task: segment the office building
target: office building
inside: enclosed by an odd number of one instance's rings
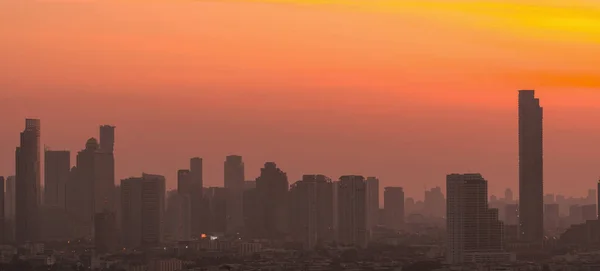
[[[367,185],[363,176],[343,176],[339,178],[338,189],[338,242],[341,244],[364,248],[368,245],[369,238],[367,210]]]
[[[488,191],[487,181],[479,174],[452,174],[447,176],[447,262],[450,264],[457,264],[466,262],[493,261],[503,261],[509,258],[503,251],[503,223],[498,220],[498,213],[496,209],[489,209],[488,204]]]
[[[444,217],[446,212],[445,207],[445,199],[440,187],[436,187],[429,190],[425,191],[424,202],[423,201],[424,207],[423,213],[427,216],[438,218]]]
[[[387,228],[395,230],[399,230],[403,228],[404,224],[404,218],[405,214],[404,205],[404,192],[402,187],[386,187],[384,190],[384,221]]]
[[[289,193],[290,205],[290,232],[292,237],[297,241],[301,242],[305,249],[313,249],[319,243],[333,240],[333,184],[329,178],[323,175],[304,175],[301,180],[292,185]]]
[[[230,213],[228,209],[231,205],[229,203],[230,198],[231,194],[228,188],[218,187],[209,187],[206,191],[206,198],[208,202],[210,218],[207,222],[208,222],[207,229],[208,229],[206,233],[221,234],[225,234],[230,226],[228,225],[231,221],[229,215]],[[243,204],[242,199],[243,194],[239,194],[240,198],[239,199],[240,205]],[[241,210],[240,213],[241,216]]]
[[[104,152],[110,153],[114,153],[115,135],[115,127],[113,126],[107,125],[103,125],[101,126],[100,127],[100,142],[99,149]]]
[[[261,174],[256,180],[256,189],[258,198],[257,207],[259,210],[255,213],[259,215],[258,221],[260,224],[258,236],[271,239],[278,239],[283,237],[287,234],[288,228],[288,191],[289,185],[286,173],[279,169],[275,163],[271,162],[267,162],[261,170]]]
[[[535,92],[532,90],[521,90],[519,93],[519,103],[518,107],[519,117],[519,204],[519,227],[521,234],[520,239],[521,241],[541,244],[544,236],[543,221],[543,146],[543,109],[540,105],[539,99],[535,97]]]
[[[64,211],[66,207],[66,187],[70,172],[71,166],[70,151],[59,151],[45,150],[44,155],[44,202],[46,206],[51,206],[57,208],[62,208]]]
[[[24,131],[20,134],[20,145],[16,150],[16,241],[20,244],[38,241],[40,233],[39,220],[41,198],[40,191],[41,185],[40,180],[41,176],[40,165],[40,135],[41,127],[40,120],[34,119],[27,119]]]
[[[192,209],[191,225],[192,236],[199,238],[201,235],[209,230],[209,226],[206,222],[209,218],[208,201],[204,198],[203,181],[203,158],[195,157],[190,159],[190,168],[191,190],[190,197]]]
[[[547,231],[557,231],[560,225],[559,206],[559,204],[553,203],[551,204],[545,204],[544,217],[544,226]]]
[[[163,243],[163,236],[165,201],[166,190],[164,177],[157,175],[143,174],[141,178],[130,178],[121,181],[122,230],[123,235],[122,239],[126,248],[136,248],[142,246],[155,246]]]
[[[379,179],[372,177],[367,177],[366,181],[367,189],[367,209],[368,225],[369,235],[373,229],[377,226],[378,222],[379,198]]]
[[[505,191],[505,199],[506,203],[512,203],[514,199],[513,191],[509,188],[508,187]]]
[[[227,190],[228,195],[227,196],[227,232],[238,232],[244,227],[243,208],[243,192],[245,188],[245,173],[244,164],[241,156],[231,155],[226,157],[224,164],[224,186]]]
[[[5,215],[5,198],[6,200],[5,193],[5,180],[3,176],[0,176],[0,187],[2,188],[0,191],[0,244],[4,244],[6,241],[6,233],[5,226],[6,222]]]
[[[167,194],[167,204],[165,216],[165,234],[164,238],[166,242],[170,242],[187,241],[191,240],[191,204],[189,195],[182,194],[177,191],[169,191]]]

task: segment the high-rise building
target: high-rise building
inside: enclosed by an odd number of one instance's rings
[[[518,217],[518,212],[519,212],[517,204],[507,204],[505,207],[505,213],[504,223],[507,225],[518,225],[519,222]]]
[[[114,198],[114,173],[110,169],[114,161],[112,158],[112,153],[105,152],[100,150],[98,142],[95,138],[90,138],[86,143],[85,149],[77,153],[76,169],[76,181],[81,190],[73,192],[81,194],[79,204],[83,204],[81,216],[82,224],[86,232],[87,230],[91,237],[93,234],[93,220],[96,213],[114,212],[113,208],[115,207]]]
[[[66,206],[66,187],[70,172],[71,166],[70,151],[59,151],[45,150],[44,157],[45,157],[44,161],[44,202],[46,206],[51,206],[65,210]]]
[[[100,150],[104,152],[112,153],[114,152],[115,136],[115,127],[113,126],[107,125],[104,125],[100,126],[100,147],[99,145]]]
[[[369,239],[368,233],[367,200],[367,185],[363,176],[342,176],[339,181],[338,194],[338,242],[342,244],[363,248],[367,246]]]
[[[440,187],[435,187],[425,192],[424,202],[424,214],[428,216],[440,218],[444,216],[446,211],[445,208],[445,199]]]
[[[404,205],[404,192],[402,187],[385,187],[384,192],[384,209],[385,219],[384,219],[386,227],[390,229],[399,230],[403,228],[404,224],[404,218],[405,214]]]
[[[228,216],[229,212],[228,207],[230,207],[229,202],[228,203],[230,194],[228,188],[218,187],[211,187],[206,190],[206,198],[208,202],[209,206],[210,219],[207,221],[211,224],[207,226],[208,232],[217,233],[224,233],[228,231],[229,225],[230,220]],[[240,201],[243,205],[242,199],[240,194]]]
[[[487,181],[479,174],[452,174],[447,176],[447,260],[449,264],[454,264],[466,262],[493,261],[504,261],[506,255],[502,253],[503,249],[503,224],[498,219],[498,214],[497,209],[489,209],[488,204],[488,190]]]
[[[368,225],[369,235],[373,229],[377,226],[378,222],[379,200],[379,180],[375,177],[367,177],[366,181],[367,189],[367,209]]]
[[[288,199],[287,197],[289,185],[286,173],[279,169],[275,163],[271,162],[267,162],[261,170],[261,174],[256,180],[258,199],[257,208],[260,208],[256,213],[260,216],[257,220],[261,223],[260,232],[256,233],[259,236],[267,238],[275,239],[283,237],[287,233],[288,227]]]
[[[290,232],[293,238],[298,241],[303,243],[305,249],[313,249],[318,243],[333,240],[333,184],[329,178],[323,175],[304,175],[302,179],[292,185],[289,193],[290,203]]]
[[[191,221],[192,227],[192,235],[197,238],[199,238],[201,234],[209,230],[209,225],[205,222],[208,221],[210,216],[208,202],[204,197],[203,186],[203,158],[195,157],[190,159],[190,170],[191,188],[190,201],[191,199],[192,213]]]
[[[178,191],[169,191],[167,194],[167,206],[165,216],[165,234],[164,238],[166,242],[189,241],[191,238],[191,225],[190,221],[191,217],[191,212],[190,199],[188,195],[179,193]]]
[[[600,179],[597,184],[597,213],[598,211],[597,215],[600,220]]]
[[[40,133],[41,129],[40,120],[36,119],[27,119],[24,131],[20,134],[20,145],[16,150],[16,239],[17,243],[21,243],[38,241],[40,232],[39,223],[39,219],[41,195],[40,190],[41,185],[40,156]]]
[[[236,232],[243,228],[244,223],[243,210],[243,194],[245,183],[245,177],[244,164],[241,156],[231,155],[226,157],[224,164],[224,186],[227,190],[228,195],[227,196],[227,232]]]
[[[543,156],[543,109],[540,105],[539,99],[535,97],[535,92],[532,90],[521,90],[519,93],[519,195],[519,227],[521,235],[520,239],[525,242],[541,243],[544,237],[543,222]]]
[[[121,181],[122,230],[123,235],[122,239],[126,248],[135,248],[141,246],[156,246],[163,242],[164,213],[165,207],[166,182],[163,176],[147,174],[143,174],[142,178],[130,178]]]
[[[16,189],[15,176],[8,176],[5,181],[5,197],[4,204],[5,224],[6,228],[5,229],[5,239],[11,242],[15,241],[15,230],[16,198]]]
[[[586,199],[586,203],[589,204],[596,204],[597,198],[596,200],[597,191],[594,189],[589,189],[588,191],[588,195]]]
[[[184,169],[182,169],[177,171],[177,192],[182,195],[191,195],[192,191],[192,182],[190,170]]]

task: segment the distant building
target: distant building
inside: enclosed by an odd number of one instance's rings
[[[367,189],[367,208],[368,226],[369,234],[371,234],[371,231],[376,227],[378,223],[379,197],[379,180],[375,177],[367,177],[366,181]]]
[[[191,224],[191,228],[192,236],[199,237],[204,232],[208,231],[208,225],[204,222],[209,219],[208,204],[204,197],[203,182],[203,158],[195,157],[190,159],[190,165],[191,193],[190,195],[192,211]]]
[[[279,169],[275,163],[271,162],[267,162],[261,170],[261,174],[256,180],[256,189],[258,202],[256,208],[258,208],[256,213],[259,217],[256,221],[260,223],[258,236],[273,239],[279,239],[286,235],[288,230],[288,191],[289,185],[286,173]]]
[[[163,240],[164,212],[165,208],[165,197],[166,189],[164,176],[144,174],[141,178],[130,178],[121,181],[122,211],[123,237],[124,245],[128,248],[135,248],[141,246],[153,246],[161,244]]]
[[[440,187],[436,187],[429,190],[425,191],[424,204],[424,215],[440,218],[445,216],[445,199]]]
[[[579,224],[584,222],[583,217],[582,206],[577,204],[569,206],[569,214],[568,221],[569,219],[569,224]]]
[[[228,206],[229,208],[228,202],[230,194],[229,188],[217,187],[211,187],[207,189],[206,194],[209,206],[210,217],[209,221],[208,232],[212,233],[216,233],[225,234],[227,231],[229,222],[231,221],[228,216]],[[239,200],[243,205],[241,193]]]
[[[506,203],[510,203],[513,202],[514,198],[513,191],[509,188],[508,187],[505,191],[505,199]]]
[[[544,224],[545,229],[553,231],[557,231],[560,225],[559,206],[559,204],[552,203],[554,204],[545,204],[544,217]]]
[[[20,145],[16,150],[16,228],[16,242],[20,244],[38,241],[40,234],[40,217],[41,195],[40,146],[40,135],[41,127],[40,120],[36,119],[26,119],[25,128],[20,137]]]
[[[244,190],[247,190],[256,188],[256,181],[254,180],[246,180],[244,183]]]
[[[452,174],[447,176],[447,261],[451,264],[458,264],[468,262],[485,262],[490,261],[497,262],[508,261],[511,257],[503,251],[503,223],[498,220],[498,214],[497,209],[488,209],[488,190],[487,181],[479,174]]]
[[[15,176],[9,176],[5,181],[5,192],[4,207],[5,229],[5,237],[6,241],[15,242],[15,224],[16,202],[16,191]]]
[[[318,243],[333,240],[333,184],[329,178],[323,175],[304,175],[302,179],[292,185],[289,193],[290,203],[290,233],[295,240],[302,242],[306,249],[313,249]]]
[[[508,225],[518,225],[519,218],[518,217],[519,212],[518,208],[518,204],[507,204],[505,207],[505,216],[504,223]]]
[[[5,202],[5,180],[3,176],[0,176],[0,188],[2,188],[0,191],[0,244],[4,244],[6,241],[6,233],[5,226],[6,222],[5,215],[5,206],[4,208]]]
[[[543,109],[540,105],[540,100],[536,98],[534,90],[520,90],[519,94],[518,110],[519,118],[519,221],[521,236],[521,241],[539,244],[543,242],[544,235],[543,220],[543,207],[544,209],[543,192]]]
[[[367,208],[367,186],[363,176],[341,176],[338,185],[338,242],[342,244],[365,248],[369,242]]]
[[[191,225],[190,221],[191,215],[191,207],[190,196],[183,194],[181,194],[177,191],[169,191],[167,194],[167,205],[165,215],[165,234],[164,238],[166,242],[187,241],[191,240]]]
[[[66,209],[66,191],[65,191],[69,176],[71,167],[71,155],[69,151],[59,151],[45,150],[44,155],[45,155],[44,166],[44,205],[58,207],[64,210]]]
[[[385,217],[384,221],[386,226],[391,229],[398,230],[402,229],[404,225],[404,218],[405,214],[404,205],[404,192],[402,187],[386,187],[384,190],[384,211]]]
[[[243,160],[241,156],[231,155],[226,157],[224,164],[224,186],[227,190],[228,193],[226,202],[227,206],[226,210],[227,212],[227,232],[237,232],[242,229],[244,225],[243,212],[243,194],[245,183],[245,172]]]

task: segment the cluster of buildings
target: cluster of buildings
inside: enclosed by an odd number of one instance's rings
[[[27,118],[15,156],[16,162],[15,175],[0,181],[5,190],[0,196],[0,243],[32,246],[44,242],[86,242],[91,245],[82,248],[83,253],[92,253],[91,260],[105,254],[109,262],[122,253],[144,253],[155,250],[173,256],[167,251],[176,250],[178,255],[211,251],[241,259],[283,248],[293,251],[315,251],[327,247],[333,251],[340,248],[367,249],[370,244],[406,246],[416,242],[430,249],[428,259],[442,261],[450,265],[464,265],[468,263],[502,263],[515,262],[520,251],[540,250],[558,244],[600,248],[600,226],[598,222],[597,191],[590,190],[587,199],[568,199],[543,193],[543,110],[533,90],[519,91],[519,198],[515,199],[512,190],[507,189],[503,199],[488,196],[488,181],[480,173],[452,174],[446,175],[446,197],[439,186],[425,191],[423,202],[405,197],[403,187],[384,187],[381,191],[378,178],[347,174],[335,180],[320,174],[306,175],[290,185],[287,174],[273,162],[266,162],[255,180],[246,180],[243,157],[235,155],[226,156],[224,163],[223,187],[204,187],[203,160],[197,157],[190,159],[189,168],[177,170],[177,190],[167,191],[165,176],[144,173],[115,182],[115,126],[106,125],[100,126],[99,141],[92,137],[78,154],[73,166],[70,151],[44,149],[45,167],[41,170],[40,120]],[[185,260],[169,257],[151,260],[160,270],[173,271],[186,267]],[[129,270],[148,265],[148,261],[141,263],[127,262]],[[46,181],[41,185],[41,174]],[[565,217],[565,205],[569,210]]]

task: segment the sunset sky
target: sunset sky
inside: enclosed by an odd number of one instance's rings
[[[582,196],[596,185],[600,171],[600,2],[593,0],[460,0],[405,1],[401,0],[358,0],[304,1],[300,0],[208,1],[64,1],[0,0],[0,174],[14,175],[14,152],[26,117],[42,119],[42,143],[54,149],[68,149],[75,153],[83,148],[87,139],[98,134],[99,124],[117,125],[116,154],[118,180],[145,172],[165,175],[173,188],[177,169],[188,167],[188,158],[199,155],[205,159],[205,184],[222,186],[223,162],[227,154],[242,154],[246,163],[246,179],[255,179],[265,161],[275,161],[294,183],[302,174],[322,173],[335,178],[348,173],[379,177],[383,186],[403,186],[408,196],[422,199],[424,187],[444,186],[446,173],[480,172],[489,182],[490,192],[499,195],[508,187],[518,190],[517,90],[535,88],[545,111],[545,192]]]

